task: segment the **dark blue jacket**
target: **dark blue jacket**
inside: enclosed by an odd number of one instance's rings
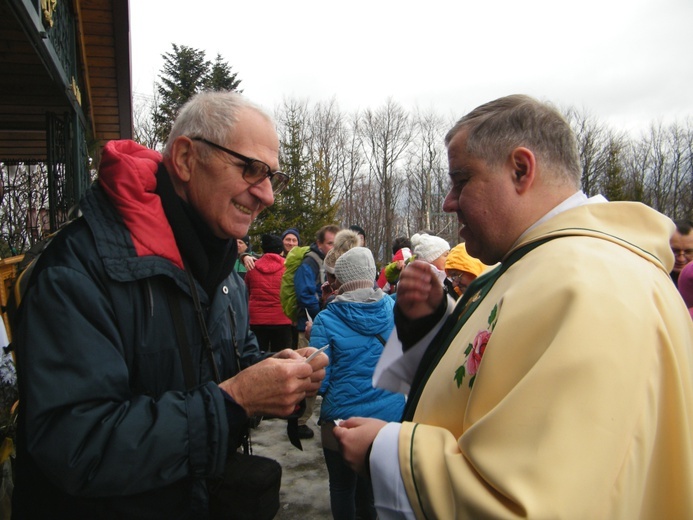
[[[227,455],[231,427],[222,392],[213,380],[211,364],[205,354],[185,272],[176,256],[177,247],[154,190],[157,157],[129,141],[107,144],[102,161],[110,167],[101,169],[99,183],[89,190],[81,205],[83,216],[60,231],[39,259],[20,309],[16,339],[20,393],[20,411],[13,518],[205,518],[207,514],[206,478],[222,473]],[[231,272],[210,297],[197,285],[215,357],[223,380],[262,357],[248,325],[246,289],[238,275]],[[181,307],[198,385],[187,391],[175,331],[165,289],[172,287]]]
[[[310,246],[310,250],[317,254],[321,260],[319,264],[312,255],[306,254],[301,264],[294,274],[294,285],[296,294],[298,310],[297,327],[298,331],[305,331],[307,320],[306,310],[313,320],[321,310],[320,304],[321,286],[324,281],[322,272],[322,260],[324,260],[324,255],[315,242]]]

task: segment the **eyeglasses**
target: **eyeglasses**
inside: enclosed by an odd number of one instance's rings
[[[450,281],[454,284],[452,285],[457,285],[465,289],[468,285],[467,280],[463,279],[465,275],[461,273],[456,275],[449,276]]]
[[[690,260],[693,260],[693,249],[673,249],[672,247],[672,251],[675,257],[675,258],[682,255],[683,256]]]
[[[269,178],[272,188],[274,194],[278,194],[285,189],[288,184],[290,179],[288,175],[280,171],[272,172],[269,165],[259,160],[250,158],[201,137],[192,137],[191,140],[202,142],[212,147],[224,152],[245,163],[242,174],[243,179],[252,186],[258,185],[267,178]]]

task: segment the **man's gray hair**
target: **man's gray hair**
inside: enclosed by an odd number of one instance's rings
[[[202,137],[218,144],[224,145],[238,120],[239,113],[246,108],[256,111],[274,125],[273,118],[266,111],[237,92],[229,91],[205,91],[195,95],[186,102],[180,110],[172,127],[163,152],[164,157],[170,157],[172,144],[179,136]],[[204,159],[211,151],[209,146],[200,149],[200,154]]]
[[[446,147],[456,134],[463,130],[467,131],[466,152],[485,161],[490,165],[497,165],[506,160],[513,149],[520,146],[528,148],[535,154],[544,174],[553,175],[556,181],[580,187],[582,169],[575,135],[567,121],[555,107],[525,95],[511,95],[487,103],[478,107],[460,119],[445,136]]]

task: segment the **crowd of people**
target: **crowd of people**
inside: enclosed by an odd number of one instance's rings
[[[334,519],[455,518],[690,518],[693,513],[693,222],[674,221],[639,203],[610,202],[580,192],[581,169],[573,131],[552,105],[524,96],[507,96],[481,106],[459,120],[446,136],[451,186],[442,209],[457,216],[461,232],[453,245],[430,229],[394,238],[390,262],[378,270],[363,227],[326,224],[308,241],[296,227],[252,237],[252,222],[290,180],[279,169],[279,142],[271,117],[240,94],[219,92],[198,94],[181,110],[162,155],[128,141],[107,143],[98,180],[82,202],[82,217],[60,232],[40,259],[21,307],[16,334],[20,396],[16,489],[12,505],[17,518],[208,518],[216,513],[210,480],[226,472],[230,453],[247,448],[254,417],[294,418],[298,439],[315,437],[310,420],[320,395],[319,439],[328,472],[331,510]]]

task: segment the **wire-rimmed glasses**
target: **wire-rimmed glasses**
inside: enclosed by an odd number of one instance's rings
[[[231,156],[244,162],[245,163],[242,174],[243,179],[252,186],[258,185],[266,179],[264,178],[269,178],[272,188],[274,194],[278,194],[287,186],[290,179],[288,175],[280,171],[272,171],[269,165],[259,160],[250,158],[201,137],[192,137],[191,140],[202,142],[210,146],[226,153]]]

